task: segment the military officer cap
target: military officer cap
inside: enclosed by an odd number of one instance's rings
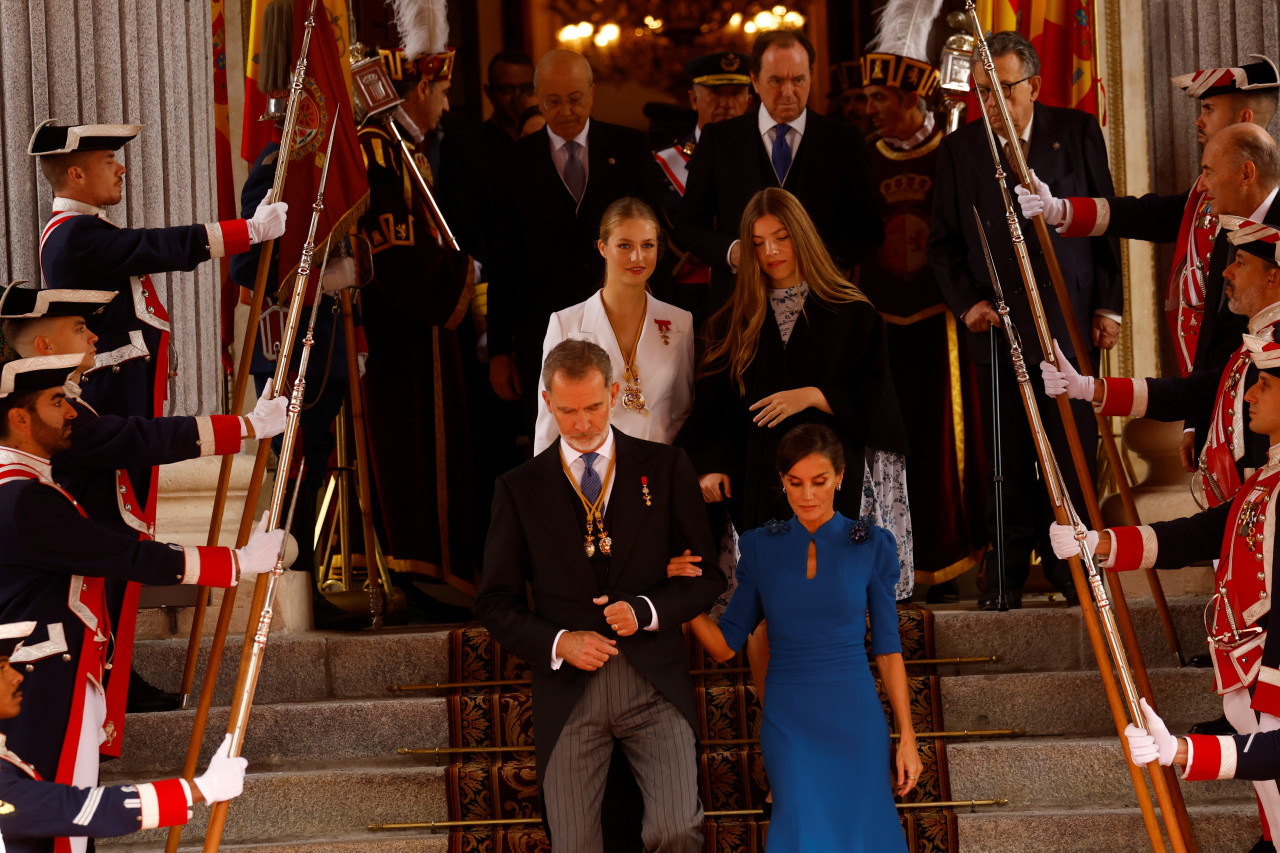
[[[746,85],[750,83],[749,69],[750,59],[745,53],[729,51],[709,54],[691,59],[685,63],[685,70],[691,77],[694,84],[710,87],[724,85]]]
[[[6,362],[0,370],[0,400],[9,397],[61,387],[66,384],[71,374],[84,360],[84,353],[65,354],[13,359]]]
[[[47,156],[82,151],[117,150],[137,136],[145,126],[141,125],[113,124],[57,125],[55,119],[48,119],[37,126],[30,139],[28,154],[34,156]]]
[[[1276,65],[1269,58],[1255,54],[1250,57],[1260,61],[1236,67],[1206,69],[1171,78],[1173,83],[1183,89],[1188,96],[1194,98],[1205,98],[1227,93],[1279,88],[1280,80]]]
[[[115,291],[102,291],[71,289],[49,289],[32,287],[28,281],[20,280],[8,285],[0,295],[0,320],[32,319],[46,317],[78,316],[87,317],[101,313],[106,305],[117,295]]]
[[[37,624],[35,621],[25,621],[0,624],[0,657],[10,658],[22,639],[30,635]]]
[[[1276,265],[1280,265],[1280,230],[1270,226],[1242,217],[1223,214],[1219,216],[1220,226],[1226,231],[1229,242],[1239,251],[1245,251]]]
[[[1255,367],[1260,371],[1280,378],[1280,345],[1265,338],[1246,333],[1243,336],[1244,345]]]

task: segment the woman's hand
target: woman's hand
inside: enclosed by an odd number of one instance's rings
[[[702,557],[692,555],[691,550],[687,549],[681,555],[670,559],[667,568],[667,577],[683,576],[688,577],[698,577],[702,576],[702,570],[695,563],[700,562]]]
[[[816,387],[808,386],[775,393],[760,400],[749,407],[751,411],[761,410],[753,419],[754,424],[765,427],[775,427],[789,417],[811,407],[819,407],[818,399],[826,400]]]
[[[731,497],[730,480],[728,474],[711,473],[700,476],[699,483],[704,500],[708,503],[721,502]]]
[[[922,765],[913,733],[904,733],[898,744],[895,762],[897,775],[895,792],[898,796],[902,796],[915,788],[922,770]]]

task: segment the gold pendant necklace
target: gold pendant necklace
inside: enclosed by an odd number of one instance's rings
[[[573,487],[585,510],[586,533],[583,548],[587,558],[593,557],[597,551],[595,530],[599,529],[599,550],[605,556],[611,556],[613,543],[603,524],[602,509],[607,491],[613,475],[616,462],[616,453],[610,458],[605,477],[601,485],[601,489],[594,502],[588,500],[583,493],[578,480],[574,478],[566,461],[561,446],[560,453],[562,467]]]
[[[644,329],[645,317],[643,313],[629,354],[624,354],[624,386],[621,392],[621,400],[623,408],[636,410],[640,415],[647,416],[651,414],[647,406],[647,402],[640,385],[640,378],[635,364],[639,341]],[[621,352],[621,340],[606,307],[605,312]]]

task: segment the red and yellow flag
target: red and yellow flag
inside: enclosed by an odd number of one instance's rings
[[[311,282],[312,293],[317,283],[322,249],[331,233],[335,242],[345,237],[368,204],[369,186],[354,119],[348,79],[349,63],[345,50],[340,51],[335,28],[321,25],[319,1],[317,5],[317,25],[313,31],[308,54],[308,73],[302,89],[294,141],[282,200],[289,203],[290,214],[286,231],[278,241],[280,285],[291,289],[308,233],[312,211],[324,169],[331,126],[335,134],[324,194],[324,205],[315,236],[316,255]],[[293,42],[294,63],[301,48],[307,5],[296,0]]]
[[[271,123],[258,121],[266,108],[268,96],[259,90],[264,34],[264,17],[268,6],[282,0],[251,0],[249,40],[246,51],[245,89],[241,157],[251,164],[272,137]],[[348,4],[345,0],[315,0],[316,32],[326,25],[332,34],[342,66],[342,72],[349,99],[351,88],[350,63],[347,51],[350,43]],[[293,0],[295,20],[305,20],[313,0]],[[291,51],[295,62],[300,41],[295,41]],[[300,39],[301,28],[295,27],[295,37]]]
[[[976,0],[977,12],[985,34],[1015,29],[1030,41],[1040,55],[1042,84],[1039,100],[1047,105],[1071,107],[1092,113],[1103,119],[1101,85],[1095,60],[1096,39],[1093,0]]]

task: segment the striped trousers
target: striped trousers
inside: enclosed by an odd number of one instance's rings
[[[645,802],[641,836],[647,853],[699,853],[703,847],[703,812],[697,789],[697,760],[694,734],[685,716],[620,653],[595,673],[562,730],[543,774],[543,795],[554,853],[603,853],[601,801],[615,737],[625,752]]]

